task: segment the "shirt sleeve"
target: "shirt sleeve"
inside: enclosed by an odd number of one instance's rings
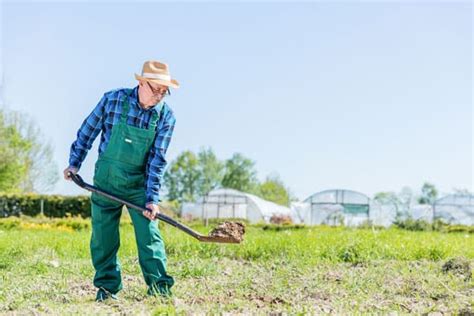
[[[165,167],[166,167],[167,163],[165,156],[172,137],[176,120],[172,112],[170,111],[167,116],[163,125],[158,131],[148,159],[146,168],[147,174],[146,188],[147,202],[148,203],[158,204],[161,200],[159,196],[159,192]]]
[[[84,121],[81,126],[77,133],[77,138],[72,144],[70,150],[69,166],[79,169],[86,156],[92,145],[95,139],[101,130],[103,126],[105,110],[105,106],[107,102],[107,98],[105,94],[94,109]]]

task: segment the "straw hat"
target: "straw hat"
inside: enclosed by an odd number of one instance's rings
[[[135,78],[138,80],[144,80],[156,83],[162,85],[175,88],[179,88],[179,83],[175,79],[171,79],[168,66],[167,64],[156,61],[146,61],[143,66],[142,73],[141,75],[135,74]]]

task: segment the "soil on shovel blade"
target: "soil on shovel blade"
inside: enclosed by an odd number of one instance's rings
[[[210,238],[211,237],[218,237],[231,239],[240,242],[243,240],[243,236],[245,232],[245,228],[244,224],[237,222],[224,222],[222,223],[221,223],[209,233]]]

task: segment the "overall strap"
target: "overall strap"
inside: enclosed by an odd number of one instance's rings
[[[121,123],[126,124],[128,114],[129,110],[129,101],[130,93],[132,92],[125,92],[125,97],[122,98],[123,106],[122,105],[121,119]]]
[[[148,128],[148,130],[155,130],[159,120],[163,114],[165,106],[163,105],[166,103],[162,102],[161,107],[161,108],[156,111],[153,111]]]

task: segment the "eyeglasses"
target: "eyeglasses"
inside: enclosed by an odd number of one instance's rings
[[[158,88],[158,89],[153,88],[149,82],[146,82],[153,94],[159,94],[163,96],[170,95],[170,90],[169,88],[163,89]]]

